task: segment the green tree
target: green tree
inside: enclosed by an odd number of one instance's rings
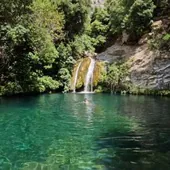
[[[25,14],[29,12],[30,11],[28,7],[31,4],[32,0],[17,0],[13,1],[15,0],[11,0],[5,1],[7,0],[1,0],[0,3],[0,22],[1,26],[3,24],[14,24],[20,22],[22,20],[23,14]]]
[[[137,39],[141,36],[143,32],[149,28],[151,21],[153,17],[155,6],[152,0],[131,0],[133,1],[123,0],[118,1],[114,0],[110,0],[112,1],[107,1],[107,5],[108,11],[110,15],[110,20],[111,30],[115,35],[115,33],[120,35],[123,31],[126,31],[127,33],[128,34],[136,40]]]
[[[104,8],[95,8],[95,12],[94,10],[91,20],[90,27],[91,25],[91,29],[90,36],[96,41],[93,41],[93,45],[96,49],[96,51],[100,51],[104,45],[107,40],[109,35],[110,35],[109,32],[110,32],[109,29],[109,15],[106,9]]]
[[[66,35],[66,39],[71,39],[76,35],[84,32],[85,28],[85,24],[88,19],[89,13],[90,13],[91,1],[89,0],[60,0],[58,1],[57,2],[58,6],[61,12],[62,11],[64,14],[64,21],[65,19],[64,30]]]
[[[46,28],[47,33],[48,33],[54,38],[57,40],[61,38],[63,38],[63,31],[62,31],[64,24],[64,17],[62,13],[62,12],[57,11],[60,9],[57,9],[56,5],[55,5],[49,0],[33,0],[32,5],[31,3],[30,9],[32,12],[32,16],[31,14],[32,21],[37,28]]]
[[[154,4],[152,0],[135,0],[135,1],[132,5],[129,10],[129,13],[124,17],[122,26],[130,35],[135,34],[137,38],[141,36],[144,31],[148,29],[151,23],[151,21],[153,17],[154,8],[155,8]]]
[[[36,92],[41,92],[53,90],[60,87],[58,81],[53,79],[56,76],[51,74],[52,65],[58,57],[58,53],[55,46],[54,41],[61,39],[63,23],[63,16],[52,3],[48,0],[34,0],[32,4],[28,8],[31,13],[29,14],[26,12],[21,16],[22,20],[17,25],[11,21],[6,25],[2,25],[0,31],[1,37],[1,44],[3,51],[3,60],[0,60],[0,62],[4,62],[6,65],[2,70],[0,78],[1,78],[0,86],[2,87],[3,93],[7,93]],[[6,63],[5,57],[8,59]],[[11,27],[10,23],[13,23]],[[54,86],[51,85],[54,84]]]

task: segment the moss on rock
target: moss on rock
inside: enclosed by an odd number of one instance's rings
[[[94,68],[93,82],[93,86],[97,86],[97,84],[101,81],[102,77],[102,74],[105,70],[105,63],[104,62],[96,61],[95,70]]]
[[[72,85],[71,89],[73,90],[73,86],[75,77],[76,71],[80,62],[82,62],[79,69],[77,81],[76,85],[76,89],[78,89],[83,88],[85,83],[86,75],[87,74],[90,63],[90,59],[87,57],[85,58],[84,58],[80,60],[78,60],[78,61],[75,65],[73,71],[72,81]],[[104,62],[96,61],[95,68],[94,67],[93,81],[93,85],[94,87],[98,85],[97,84],[101,81],[102,77],[102,73],[103,73],[105,69],[105,65]]]

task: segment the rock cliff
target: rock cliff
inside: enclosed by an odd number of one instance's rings
[[[120,61],[125,62],[127,61],[131,63],[130,72],[129,77],[132,84],[133,85],[137,87],[150,89],[153,90],[166,90],[170,89],[170,54],[168,53],[163,52],[159,51],[152,51],[149,49],[147,44],[146,44],[135,46],[122,45],[118,43],[110,47],[104,52],[97,55],[97,59],[111,63]]]

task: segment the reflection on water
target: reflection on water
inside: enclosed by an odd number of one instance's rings
[[[90,123],[92,120],[93,112],[95,108],[95,104],[93,102],[92,95],[85,94],[85,98],[87,99],[88,103],[86,103],[88,104],[84,103],[85,107],[85,112],[87,116],[87,119]]]
[[[34,97],[18,98],[0,98],[0,170],[50,170],[63,169],[76,170],[80,169],[89,170],[142,170],[166,170],[170,169],[170,113],[169,98],[134,96],[120,96],[104,94],[52,94],[50,95],[43,95]],[[83,102],[86,97],[90,104],[86,104]]]

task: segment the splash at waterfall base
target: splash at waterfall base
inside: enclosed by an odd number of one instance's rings
[[[71,90],[74,92],[89,93],[93,93],[95,90],[99,82],[101,81],[102,77],[102,73],[103,73],[105,68],[103,62],[101,62],[95,59],[95,58],[96,55],[94,53],[93,55],[89,53],[85,55],[85,57],[77,61],[77,62],[74,67],[72,75],[73,75],[72,77],[71,86]]]

